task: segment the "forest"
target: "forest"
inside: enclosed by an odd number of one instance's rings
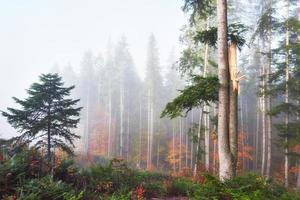
[[[154,33],[149,35],[145,51],[146,61],[143,76],[139,71],[128,39],[125,35],[114,41],[108,41],[103,54],[91,50],[84,52],[78,65],[55,66],[39,75],[29,87],[24,86],[26,98],[11,97],[15,104],[5,106],[0,113],[17,134],[10,137],[0,136],[0,199],[7,200],[94,200],[98,199],[111,200],[173,199],[218,200],[300,200],[300,0],[179,0],[182,6],[177,9],[187,17],[181,30],[179,55],[174,48],[169,53],[167,61],[162,63],[159,46],[159,41]]]

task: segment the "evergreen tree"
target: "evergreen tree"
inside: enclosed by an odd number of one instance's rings
[[[29,97],[23,100],[13,97],[16,103],[20,105],[21,109],[13,108],[7,108],[8,112],[2,112],[2,115],[7,118],[8,122],[22,134],[17,138],[27,143],[33,143],[36,148],[46,148],[48,161],[51,162],[51,151],[55,148],[59,148],[69,154],[73,154],[74,143],[74,139],[79,138],[79,136],[73,133],[72,129],[76,128],[79,121],[79,113],[82,108],[75,105],[79,102],[79,98],[74,100],[66,97],[70,95],[71,90],[73,90],[75,86],[65,87],[61,77],[56,74],[42,74],[40,77],[40,82],[33,83],[27,91]]]

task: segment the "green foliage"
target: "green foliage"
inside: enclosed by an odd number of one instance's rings
[[[183,178],[176,178],[176,179],[172,181],[172,185],[171,190],[172,194],[176,195],[177,196],[192,196],[196,189],[197,189],[198,185],[187,179]]]
[[[34,141],[34,145],[37,149],[42,148],[47,148],[48,158],[50,161],[50,150],[55,147],[61,149],[70,154],[74,154],[72,148],[74,145],[73,140],[80,137],[72,132],[71,129],[76,128],[79,121],[79,113],[82,107],[73,107],[78,103],[79,99],[74,100],[67,98],[70,94],[71,90],[73,90],[75,86],[67,87],[63,87],[62,79],[56,74],[41,74],[39,83],[33,83],[27,91],[29,97],[24,100],[13,97],[16,103],[20,105],[21,109],[7,108],[8,112],[2,112],[2,115],[7,118],[8,122],[21,133],[17,140],[27,143]]]
[[[167,104],[161,115],[161,117],[169,116],[171,119],[182,115],[183,112],[187,113],[192,109],[201,106],[205,105],[209,105],[210,102],[214,102],[218,100],[218,89],[219,85],[218,78],[216,77],[208,77],[194,76],[192,79],[192,85],[188,86],[184,89],[180,91],[180,95],[176,97],[173,101]]]
[[[206,18],[211,14],[212,14],[216,7],[215,8],[214,0],[185,0],[185,3],[183,7],[182,8],[185,13],[187,13],[191,12],[190,21],[191,23],[195,23],[195,21],[196,17],[205,18]]]
[[[73,200],[82,199],[83,193],[78,194],[77,196],[71,186],[66,184],[61,181],[53,181],[52,177],[48,176],[46,176],[40,179],[34,179],[30,180],[19,188],[18,189],[19,196],[18,199],[23,200],[41,200],[45,199],[62,200]]]
[[[48,168],[40,153],[33,149],[26,149],[22,152],[14,155],[0,164],[0,199],[5,195],[14,194],[18,185],[22,185],[27,179],[31,179],[40,177],[45,175]]]
[[[245,45],[246,41],[244,37],[244,35],[247,30],[247,29],[243,24],[239,23],[233,23],[228,26],[228,42],[236,44],[239,49],[240,49]],[[217,43],[217,29],[216,27],[212,27],[207,30],[202,31],[198,31],[196,35],[195,34],[194,39],[196,42],[200,42],[206,44],[207,44],[213,47],[216,47]]]
[[[272,200],[276,199],[281,200],[286,199],[295,200],[300,198],[299,194],[296,192],[292,193],[288,191],[282,186],[275,183],[271,181],[268,181],[259,176],[252,174],[247,174],[249,175],[240,176],[233,179],[222,182],[216,178],[209,175],[205,175],[206,181],[205,183],[196,187],[195,192],[191,194],[191,199],[200,200],[212,200],[216,199],[221,200],[233,199],[238,200]]]
[[[25,151],[21,154],[17,154],[0,165],[0,198],[15,196],[19,200],[37,200],[41,199],[58,200],[78,200],[85,199],[94,200],[98,199],[109,200],[124,200],[135,199],[137,188],[142,188],[144,198],[149,199],[154,197],[161,198],[167,195],[176,196],[187,196],[191,199],[209,200],[211,199],[226,200],[230,199],[243,200],[296,200],[300,199],[300,193],[289,191],[283,187],[271,181],[268,181],[256,175],[250,174],[242,176],[223,182],[219,181],[217,178],[207,174],[204,175],[205,179],[203,184],[194,183],[190,180],[183,178],[173,178],[167,175],[151,172],[134,170],[127,167],[126,163],[120,160],[114,160],[110,164],[103,166],[98,165],[84,170],[79,170],[76,166],[73,161],[69,160],[62,161],[61,164],[54,168],[54,177],[47,175],[47,170],[43,170],[40,163],[31,168],[32,163],[39,159],[44,159],[34,150]]]

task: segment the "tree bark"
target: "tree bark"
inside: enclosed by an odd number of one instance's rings
[[[210,163],[210,150],[209,143],[210,145],[209,128],[209,106],[205,105],[204,108],[204,134],[205,158],[205,168],[208,172],[209,171]],[[204,64],[204,69],[203,74],[205,78],[207,76],[208,64],[208,49],[209,47],[207,43],[205,46]],[[206,30],[209,30],[209,18],[207,18],[206,23]]]
[[[238,139],[238,132],[237,128],[238,124],[238,111],[237,107],[238,99],[238,90],[237,69],[237,45],[233,43],[232,42],[229,46],[229,59],[230,79],[230,98],[229,103],[230,101],[229,107],[230,105],[229,112],[229,133],[230,149],[232,157],[232,161],[233,173],[237,172],[236,171],[237,165],[238,145],[237,147]]]
[[[232,178],[234,175],[234,171],[232,163],[232,158],[230,150],[229,135],[229,120],[228,116],[229,110],[229,75],[228,54],[227,31],[227,0],[217,0],[217,9],[218,31],[218,75],[220,84],[219,93],[219,102],[218,111],[219,109],[218,118],[218,136],[219,158],[219,178],[223,181]]]

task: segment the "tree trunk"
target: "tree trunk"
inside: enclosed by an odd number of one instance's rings
[[[236,171],[237,165],[238,145],[237,147],[238,139],[238,132],[237,128],[238,124],[238,111],[237,107],[238,99],[238,83],[239,85],[237,78],[237,45],[233,43],[232,42],[229,46],[229,59],[230,79],[230,94],[229,107],[230,105],[229,112],[229,133],[230,149],[232,157],[232,161],[233,173],[237,172]]]
[[[285,88],[285,103],[288,104],[289,102],[289,89],[288,85],[289,77],[289,53],[290,52],[286,51],[286,59],[285,78],[286,83]],[[285,169],[285,179],[284,177],[285,182],[285,186],[288,187],[289,183],[288,175],[289,167],[289,162],[288,155],[289,151],[287,145],[288,141],[288,137],[286,135],[285,140],[286,144],[285,151],[285,165],[284,163]],[[286,133],[287,135],[289,132],[289,113],[287,113],[285,117]],[[288,24],[287,22],[286,29],[286,46],[289,46],[289,31]],[[290,5],[289,0],[287,0],[287,20],[289,16],[289,9]]]
[[[266,97],[265,90],[266,80],[265,76],[266,76],[265,64],[263,64],[262,67],[262,102],[262,154],[261,171],[261,175],[264,176],[265,174],[265,170],[266,152],[266,107]]]
[[[51,125],[50,114],[51,116],[50,111],[50,106],[49,104],[47,116],[48,117],[47,126],[47,155],[48,163],[51,167]],[[52,167],[51,168],[52,170]]]
[[[172,120],[172,147],[173,157],[173,161],[175,161],[175,131],[174,120]],[[173,162],[173,171],[176,172],[176,164],[177,163]]]
[[[190,157],[191,157],[190,160],[190,167],[192,170],[193,164],[193,159],[194,145],[193,137],[189,138],[191,139]],[[194,110],[191,110],[191,122],[193,128],[194,122]]]
[[[267,128],[267,149],[266,168],[266,178],[269,179],[270,177],[271,164],[272,146],[272,116],[269,114],[266,116]],[[269,79],[270,81],[270,76],[272,72],[271,65],[272,67],[272,16],[269,21],[271,27],[269,30],[269,64],[267,70],[266,79],[267,85],[267,89],[270,90],[270,86]],[[266,108],[268,112],[271,110],[272,104],[271,98],[270,95],[268,95],[266,104],[267,108]],[[273,4],[272,0],[270,0],[270,7],[272,10],[272,4]]]
[[[219,157],[219,176],[222,181],[232,178],[234,175],[234,169],[232,163],[232,158],[230,150],[229,133],[229,121],[228,117],[229,109],[229,74],[228,55],[227,32],[227,0],[217,0],[217,9],[218,31],[218,75],[220,84],[219,93],[219,102],[218,111],[219,109],[218,118],[218,135]]]
[[[120,148],[119,155],[121,157],[123,157],[123,139],[124,129],[123,125],[125,124],[123,124],[124,118],[123,120],[124,110],[124,104],[123,100],[124,102],[123,94],[124,90],[123,92],[123,85],[121,84],[123,84],[121,81],[120,86],[120,142],[119,140],[120,144]]]
[[[109,116],[108,123],[108,150],[107,154],[109,158],[111,155],[111,133],[112,117],[112,104],[111,100],[112,102],[111,93],[111,86],[109,86],[109,92],[108,96],[109,94],[108,101],[108,110],[109,114],[108,118]],[[109,85],[111,85],[110,83]]]
[[[147,117],[147,162],[146,166],[147,164],[147,169],[151,168],[150,167],[150,133],[151,135],[150,131],[151,127],[150,129],[151,124],[150,123],[151,119],[150,121],[151,116],[150,112],[151,108],[151,101],[150,97],[151,93],[149,88],[148,91],[148,102]]]
[[[209,131],[209,106],[204,105],[204,134],[205,158],[205,168],[208,172],[209,170],[210,165],[209,167],[210,158],[209,160],[210,154],[209,156],[210,150],[209,152],[210,147],[209,146],[210,142]],[[208,64],[208,49],[209,47],[207,43],[205,46],[204,64],[204,70],[203,72],[205,78],[207,76]],[[209,30],[209,18],[207,18],[206,23],[206,30]]]
[[[183,119],[179,118],[179,171],[181,171],[182,167],[182,120]]]
[[[255,151],[255,165],[254,167],[256,171],[258,168],[258,160],[259,148],[259,144],[260,122],[260,102],[261,98],[259,96],[257,99],[256,107],[257,105],[256,116],[256,125],[255,142],[255,147],[254,145]]]
[[[142,101],[140,97],[139,108],[139,149],[138,164],[138,168],[142,167],[141,166],[141,162],[142,150]]]
[[[193,176],[196,177],[197,173],[198,166],[200,158],[201,146],[201,137],[200,139],[201,135],[202,124],[203,118],[203,110],[199,110],[199,126],[198,124],[199,128],[198,129],[197,140],[196,155],[194,167],[194,171]]]

